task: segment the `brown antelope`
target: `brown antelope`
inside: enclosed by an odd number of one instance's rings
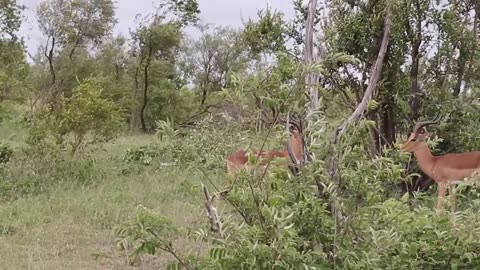
[[[263,167],[270,163],[275,158],[280,158],[285,160],[285,166],[288,166],[287,158],[291,158],[296,168],[304,158],[306,151],[303,135],[303,125],[300,123],[291,122],[287,117],[287,121],[280,119],[281,122],[285,122],[287,127],[289,130],[289,138],[288,138],[286,150],[273,150],[269,151],[259,150],[252,151],[259,160],[259,165]],[[248,160],[248,155],[247,151],[243,149],[240,149],[235,152],[226,158],[227,172],[229,175],[233,175],[237,171],[246,167]],[[296,169],[290,167],[294,173],[296,173]]]
[[[443,200],[447,187],[451,196],[451,211],[453,216],[455,210],[455,185],[464,182],[466,178],[470,178],[475,174],[480,171],[480,151],[459,153],[452,153],[436,156],[432,155],[426,141],[429,135],[425,127],[440,122],[438,115],[434,120],[417,123],[407,141],[402,145],[401,150],[405,152],[414,153],[418,164],[421,170],[438,184],[437,211],[443,209]]]

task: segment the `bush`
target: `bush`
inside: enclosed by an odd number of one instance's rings
[[[69,98],[61,98],[58,109],[46,111],[37,115],[30,131],[28,142],[32,145],[36,145],[45,143],[49,136],[55,139],[56,144],[62,146],[66,143],[70,145],[72,154],[74,154],[79,150],[85,149],[89,145],[99,142],[106,142],[111,140],[117,136],[122,126],[122,113],[117,105],[113,102],[102,97],[102,84],[95,78],[91,78],[86,80],[74,89],[72,96]]]
[[[11,158],[13,154],[13,150],[10,145],[6,144],[0,143],[0,164],[4,164],[8,162]]]
[[[367,134],[367,124],[363,122],[346,135],[339,164],[342,175],[341,187],[334,188],[327,173],[323,170],[324,156],[313,157],[313,162],[303,169],[301,176],[291,177],[283,168],[271,168],[270,173],[263,178],[258,174],[240,173],[230,188],[224,200],[229,206],[221,216],[223,224],[222,234],[211,231],[206,216],[204,225],[195,232],[196,239],[210,244],[208,256],[198,257],[188,254],[175,254],[180,261],[171,263],[179,267],[185,264],[196,265],[196,269],[404,269],[443,269],[447,268],[474,269],[480,267],[480,218],[475,213],[480,207],[478,200],[471,202],[470,210],[458,212],[453,224],[450,220],[448,211],[437,215],[433,206],[434,202],[421,196],[409,197],[408,193],[397,197],[398,184],[409,180],[404,171],[406,156],[393,149],[384,149],[383,155],[371,158],[358,133]],[[199,157],[191,154],[187,149],[191,148],[212,160],[223,158],[225,154],[219,149],[230,147],[227,136],[219,136],[221,129],[205,128],[205,132],[182,131],[170,143],[195,162],[199,162]],[[135,239],[124,229],[118,236],[123,241],[130,241],[133,252],[136,256],[162,250],[170,253],[176,249],[172,246],[146,250],[142,246],[156,246],[160,243],[170,243],[174,235],[166,237],[149,234],[135,234]],[[142,230],[143,223],[159,215],[147,210],[137,220],[118,226],[129,226],[132,232]],[[332,200],[336,202],[337,208],[346,219],[336,221],[331,207]],[[324,134],[317,133],[308,138],[321,146],[326,140]],[[325,187],[319,194],[316,181],[320,181]],[[220,141],[214,144],[210,143],[215,138]],[[318,153],[326,153],[323,147]],[[205,168],[209,163],[201,163]],[[316,131],[323,128],[316,126]]]
[[[62,157],[62,153],[58,152],[54,149],[49,151],[44,149],[41,153],[36,150],[26,149],[20,151],[8,164],[8,166],[3,166],[0,171],[0,200],[10,200],[19,198],[25,196],[30,196],[48,192],[51,188],[67,182],[69,187],[87,185],[97,182],[102,178],[102,173],[101,168],[97,167],[93,159],[84,157],[80,159],[72,157]]]

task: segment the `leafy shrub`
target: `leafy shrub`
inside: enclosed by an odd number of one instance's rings
[[[74,89],[72,96],[68,98],[62,98],[60,102],[60,108],[55,110],[49,110],[37,115],[30,133],[28,142],[32,145],[44,143],[50,134],[55,140],[56,144],[63,146],[65,142],[69,142],[73,154],[91,144],[98,142],[105,142],[111,140],[117,136],[122,124],[122,113],[117,105],[113,102],[102,97],[102,84],[94,78],[91,78],[86,80]]]
[[[13,154],[13,149],[7,144],[0,143],[0,163],[3,164],[7,163],[11,158]]]
[[[168,121],[158,121],[156,134],[158,138],[157,142],[132,148],[126,149],[121,158],[124,162],[138,162],[144,165],[150,165],[157,163],[181,164],[185,167],[200,167],[205,170],[225,170],[225,165],[224,158],[228,151],[232,151],[234,144],[242,134],[240,133],[233,135],[230,130],[217,124],[212,120],[208,118],[198,124],[198,127],[178,130],[173,128],[173,124]],[[199,127],[203,129],[203,132],[198,132]]]
[[[122,155],[122,160],[126,162],[138,162],[144,165],[149,165],[151,164],[153,159],[158,157],[159,155],[158,148],[154,145],[142,145],[144,146],[140,146],[137,148],[127,148],[125,151],[123,157]]]
[[[61,152],[54,148],[49,150],[48,147],[39,147],[34,149],[30,148],[22,149],[14,156],[6,166],[2,166],[0,172],[0,200],[11,200],[26,196],[38,195],[49,191],[53,187],[67,183],[69,187],[76,186],[90,185],[101,180],[103,171],[96,164],[94,159],[84,157],[80,159],[73,157],[64,157]]]
[[[119,245],[122,249],[126,249],[133,244],[133,248],[135,251],[132,255],[134,260],[143,254],[155,254],[159,250],[173,253],[172,241],[177,231],[169,220],[155,212],[140,205],[136,216],[130,222],[114,228],[114,234],[121,238]]]
[[[206,217],[204,227],[198,228],[194,235],[197,240],[210,242],[208,256],[198,257],[187,254],[175,254],[181,262],[171,264],[179,267],[186,263],[194,269],[404,269],[442,269],[446,268],[475,269],[480,266],[480,219],[475,213],[480,207],[479,200],[470,201],[470,210],[458,211],[452,223],[447,212],[436,214],[433,201],[418,195],[410,198],[408,193],[402,196],[395,196],[398,184],[408,180],[404,170],[407,157],[394,149],[384,149],[382,155],[371,158],[358,133],[367,134],[366,123],[359,123],[343,142],[339,163],[343,181],[339,188],[333,188],[323,168],[322,156],[314,157],[312,162],[302,170],[302,175],[292,178],[283,168],[271,168],[271,172],[262,178],[260,174],[240,173],[232,184],[224,200],[229,206],[222,216],[223,228],[222,235],[210,231]],[[205,133],[184,131],[171,144],[177,146],[184,142],[184,146],[175,148],[184,150],[190,148],[207,153],[209,158],[214,159],[217,153],[221,158],[221,150],[216,150],[217,145],[205,143],[219,135],[219,129],[206,129]],[[172,235],[156,237],[152,234],[134,234],[124,230],[120,241],[133,241],[132,251],[138,256],[153,251],[140,246],[157,246],[161,243],[171,243]],[[144,222],[159,215],[146,211],[140,218],[126,224],[136,224],[133,231],[142,230]],[[345,219],[335,220],[331,206],[334,200]],[[321,144],[323,133],[311,134],[311,140]],[[326,187],[318,194],[316,180]],[[227,138],[218,144],[228,145]],[[136,236],[135,241],[127,236],[131,234]],[[176,250],[173,246],[169,246],[169,252]],[[158,251],[167,251],[159,247]],[[318,153],[325,153],[323,148]]]

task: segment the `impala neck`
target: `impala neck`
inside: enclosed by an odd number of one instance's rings
[[[414,154],[417,160],[417,163],[423,172],[431,177],[431,174],[435,160],[435,158],[428,147],[428,145],[424,142],[423,142],[415,149]]]
[[[293,153],[298,160],[302,160],[301,159],[303,155],[303,139],[301,134],[293,134],[289,139],[290,146]]]

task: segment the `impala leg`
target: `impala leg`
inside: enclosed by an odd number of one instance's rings
[[[446,191],[446,185],[443,183],[439,183],[439,188],[438,192],[437,205],[436,210],[437,208],[437,213],[441,211],[443,207],[443,201]]]
[[[454,222],[455,218],[456,207],[455,203],[456,197],[456,186],[453,184],[452,183],[449,187],[449,192],[451,196],[451,206],[452,222]]]

